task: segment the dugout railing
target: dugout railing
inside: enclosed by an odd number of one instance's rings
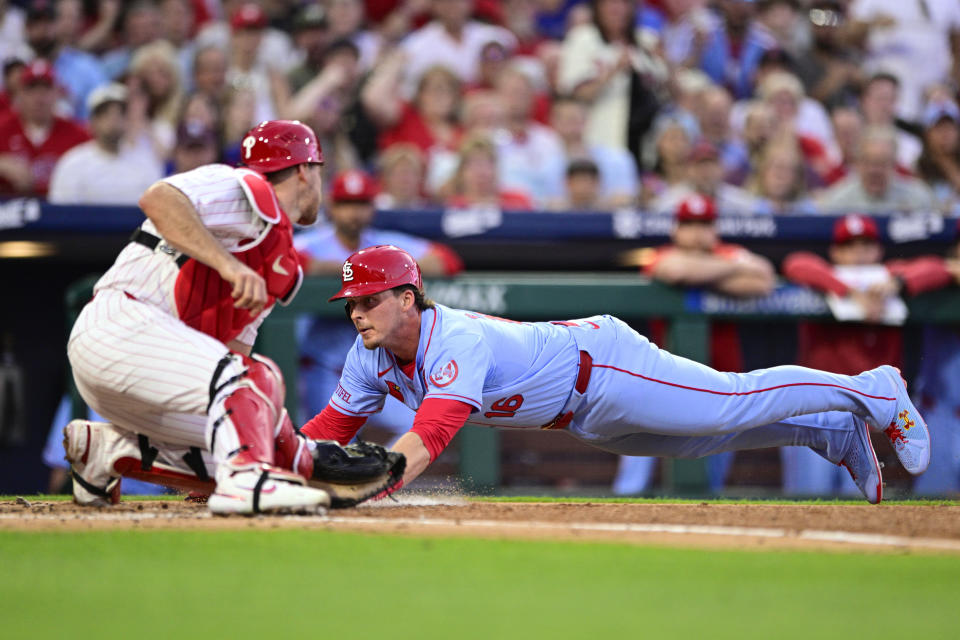
[[[661,318],[668,322],[667,349],[676,354],[703,362],[708,361],[710,321],[724,319],[754,324],[812,319],[832,321],[823,297],[805,288],[782,284],[768,297],[742,300],[734,299],[701,290],[685,290],[666,286],[632,274],[582,273],[487,273],[425,282],[428,295],[442,304],[520,320],[561,320],[607,313],[628,321]],[[343,319],[343,304],[329,304],[326,299],[340,286],[337,278],[307,278],[291,306],[276,307],[261,327],[256,350],[274,359],[283,370],[287,385],[287,407],[296,407],[299,353],[295,332],[296,319],[304,314]],[[467,427],[458,434],[457,470],[461,485],[476,492],[496,492],[500,487],[500,433],[495,429]],[[908,300],[910,323],[960,324],[960,293],[954,288],[917,296]],[[700,460],[673,460],[665,464],[661,477],[662,492],[674,495],[701,495],[707,492],[706,466]],[[88,277],[76,282],[67,292],[68,327],[90,296],[95,277]],[[76,416],[83,405],[74,391]]]

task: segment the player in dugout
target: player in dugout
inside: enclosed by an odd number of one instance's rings
[[[491,427],[562,430],[588,444],[616,454],[679,457],[697,457],[734,450],[779,446],[807,446],[833,463],[845,466],[869,503],[881,502],[883,482],[869,429],[886,431],[903,466],[912,474],[922,474],[930,460],[930,435],[897,369],[886,365],[850,377],[797,366],[783,366],[743,373],[720,372],[661,350],[614,316],[603,315],[558,322],[518,322],[436,304],[426,297],[417,262],[404,250],[388,245],[363,249],[350,256],[341,267],[341,288],[330,300],[345,300],[347,313],[359,334],[346,359],[340,382],[326,407],[301,428],[307,437],[348,442],[370,416],[380,410],[387,395],[393,395],[417,412],[413,426],[392,448],[404,454],[407,464],[401,485],[409,485],[437,457],[464,424]]]

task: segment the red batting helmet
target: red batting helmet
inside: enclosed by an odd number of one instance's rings
[[[351,297],[371,295],[403,285],[410,285],[422,290],[422,278],[419,266],[414,258],[404,250],[392,245],[379,245],[360,250],[351,255],[343,264],[341,276],[342,287],[329,301]]]
[[[241,163],[249,168],[262,173],[270,173],[303,163],[323,163],[322,151],[316,136],[310,127],[298,121],[290,120],[273,120],[262,122],[251,129],[243,138],[241,144]]]

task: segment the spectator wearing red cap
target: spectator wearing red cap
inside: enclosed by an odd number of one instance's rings
[[[832,243],[828,249],[829,261],[809,252],[793,252],[783,261],[783,274],[789,280],[846,301],[859,311],[860,321],[837,323],[807,322],[799,324],[797,364],[843,374],[861,371],[885,364],[900,366],[902,359],[902,332],[899,326],[881,324],[888,313],[889,301],[904,294],[912,295],[946,286],[953,280],[942,259],[928,256],[911,260],[899,260],[882,263],[883,249],[876,221],[866,215],[851,214],[838,219],[834,226]],[[784,491],[798,495],[856,494],[857,489],[846,473],[836,473],[837,467],[828,463],[823,465],[809,456],[797,455],[785,448],[781,452],[784,468]]]
[[[373,202],[377,192],[376,184],[367,173],[349,169],[335,176],[326,211],[329,224],[311,229],[295,236],[295,245],[309,275],[340,274],[344,260],[359,249],[375,245],[392,244],[405,250],[416,258],[425,277],[453,276],[464,268],[459,257],[447,246],[410,235],[371,227],[375,211]],[[314,415],[324,408],[338,384],[344,360],[343,355],[356,340],[356,332],[349,322],[314,317],[302,340],[301,398],[304,404],[304,415]],[[398,434],[407,431],[412,424],[414,412],[388,397],[388,405],[383,413],[371,418],[371,424]]]
[[[52,66],[44,60],[35,60],[24,69],[21,78],[21,86],[14,99],[14,110],[0,121],[0,195],[27,195],[46,196],[52,171],[57,160],[69,149],[89,139],[89,134],[79,123],[56,116],[54,110],[57,98],[56,82]]]
[[[675,221],[670,244],[658,248],[641,267],[644,274],[654,279],[674,286],[704,288],[730,296],[747,298],[767,295],[772,292],[775,284],[774,269],[767,259],[740,246],[721,242],[716,229],[717,211],[714,201],[699,195],[692,195],[682,200],[674,212]],[[727,322],[712,322],[710,330],[710,360],[707,364],[718,370],[736,372],[744,370],[737,324]],[[649,477],[649,463],[624,461],[614,487],[620,494],[639,493],[645,490]],[[712,491],[719,491],[723,486],[733,456],[722,454],[710,458],[708,464],[709,481]],[[656,344],[667,347],[667,324],[660,319],[650,322],[650,337]],[[643,471],[644,465],[648,467],[646,476]]]

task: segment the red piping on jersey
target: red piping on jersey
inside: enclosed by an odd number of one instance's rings
[[[742,396],[775,390],[788,387],[801,386],[809,386],[830,387],[839,388],[868,398],[889,401],[895,401],[895,398],[871,395],[840,385],[825,383],[792,383],[761,389],[744,392],[725,392],[693,387],[656,379],[610,365],[594,364],[593,367],[598,368],[607,368],[641,378],[648,381],[688,390],[727,396]]]
[[[350,409],[342,407],[336,403],[331,399],[329,403],[338,409],[348,414],[361,415],[369,415],[379,412],[377,411],[357,411]]]
[[[394,365],[392,365],[383,371],[378,373],[378,378],[382,377],[387,374],[387,373],[393,369]]]
[[[440,312],[434,307],[434,316],[427,342],[425,349],[424,348],[423,360],[425,363],[427,353],[431,344],[432,336],[435,327],[437,316]],[[421,364],[420,370],[423,371],[423,367]]]
[[[477,402],[476,400],[468,397],[456,394],[448,393],[439,393],[437,394],[429,394],[425,395],[424,400],[428,397],[449,396],[449,397],[458,398],[466,401],[473,406],[481,407],[482,403]]]

